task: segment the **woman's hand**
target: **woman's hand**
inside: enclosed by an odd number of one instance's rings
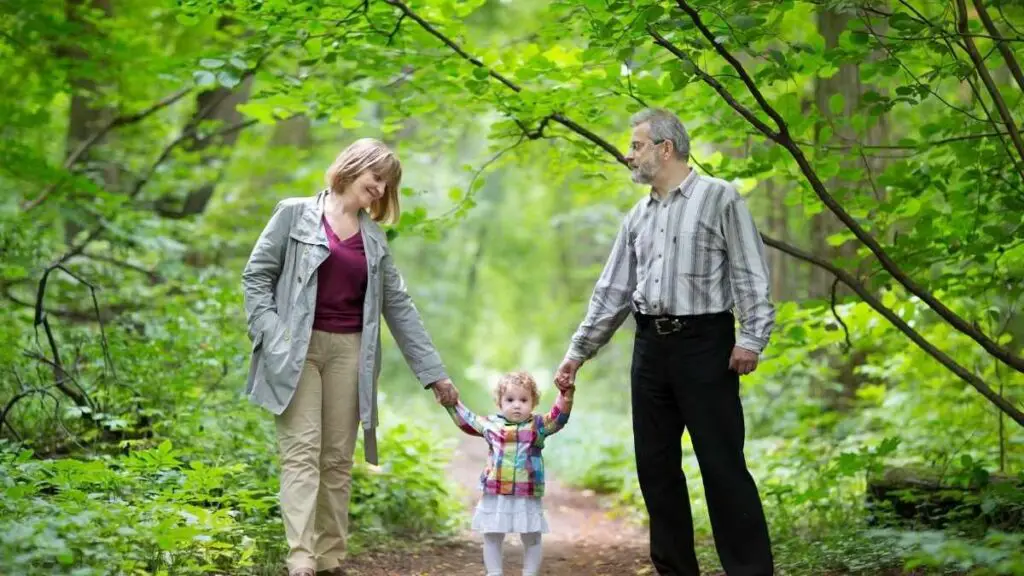
[[[442,406],[449,407],[455,406],[459,399],[459,394],[457,389],[449,378],[444,378],[433,383],[428,386],[434,393],[436,399]]]

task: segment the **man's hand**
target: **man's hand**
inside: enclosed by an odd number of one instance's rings
[[[729,369],[736,371],[740,375],[745,375],[754,371],[757,366],[759,358],[758,354],[754,352],[738,346],[735,346],[732,351],[729,363]]]
[[[459,398],[458,390],[449,378],[444,378],[433,383],[428,386],[433,392],[438,403],[445,407],[452,407],[458,402]]]
[[[574,387],[576,374],[582,363],[576,360],[565,359],[558,368],[555,375],[554,382],[560,391],[564,392]]]

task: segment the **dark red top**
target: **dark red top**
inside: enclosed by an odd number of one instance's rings
[[[366,258],[361,233],[357,232],[344,240],[338,238],[325,217],[323,223],[330,249],[330,254],[318,269],[316,308],[314,316],[313,329],[334,333],[353,333],[362,331],[363,307],[368,279]]]

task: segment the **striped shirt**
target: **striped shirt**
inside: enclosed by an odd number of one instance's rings
[[[567,357],[576,360],[588,360],[605,344],[631,311],[649,315],[693,315],[714,313],[736,309],[741,325],[736,345],[759,354],[767,344],[775,319],[775,310],[771,300],[768,270],[762,241],[744,200],[732,185],[722,180],[700,175],[692,170],[680,185],[661,199],[653,192],[635,205],[626,216],[592,296],[587,314],[574,335]]]
[[[509,422],[501,414],[478,415],[469,410],[461,401],[447,410],[457,426],[467,434],[484,437],[489,446],[488,460],[480,477],[480,487],[484,494],[497,495],[543,497],[545,489],[545,476],[542,452],[546,438],[561,430],[568,422],[573,402],[573,391],[561,392],[548,414],[534,414],[531,418],[519,423]]]

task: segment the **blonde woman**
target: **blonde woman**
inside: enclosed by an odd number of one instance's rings
[[[278,204],[253,249],[242,276],[248,332],[254,346],[246,389],[250,400],[275,414],[281,465],[280,503],[289,549],[287,561],[290,576],[342,575],[346,548],[351,472],[358,427],[362,422],[366,461],[376,465],[377,385],[381,357],[380,320],[382,314],[412,371],[444,407],[456,404],[459,393],[448,376],[390,254],[386,237],[377,222],[395,222],[399,211],[398,192],[402,169],[397,156],[380,141],[361,138],[343,151],[326,172],[327,189],[311,197],[285,199]]]

